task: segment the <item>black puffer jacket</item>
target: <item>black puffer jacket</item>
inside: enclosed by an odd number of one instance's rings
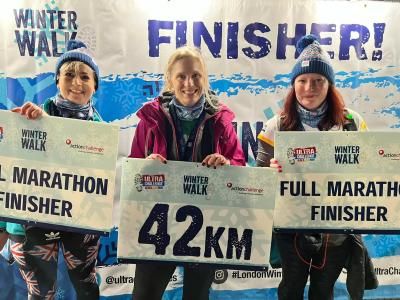
[[[348,236],[351,242],[349,258],[346,263],[347,275],[346,286],[351,299],[356,300],[363,299],[364,289],[368,290],[377,288],[379,283],[378,282],[373,265],[367,250],[362,241],[361,235],[355,235],[353,234]]]

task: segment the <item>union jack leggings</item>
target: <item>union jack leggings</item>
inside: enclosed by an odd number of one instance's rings
[[[61,247],[68,270],[69,277],[75,289],[77,295],[77,299],[89,299],[90,300],[99,299],[99,289],[96,278],[95,266],[99,245],[99,235],[85,234],[25,226],[26,236],[24,241],[15,243],[10,247],[14,258],[18,264],[21,274],[27,285],[29,299],[55,299],[56,293],[57,265],[59,248]]]

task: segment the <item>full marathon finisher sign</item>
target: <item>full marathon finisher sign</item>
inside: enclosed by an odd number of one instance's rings
[[[329,231],[374,232],[400,232],[400,175],[399,171],[400,163],[400,148],[396,142],[400,137],[400,131],[387,132],[277,132],[275,138],[275,155],[283,168],[283,172],[279,174],[279,178],[277,186],[277,198],[274,219],[274,227],[278,230],[291,230],[295,229]]]
[[[238,268],[254,268],[268,265],[269,258],[273,216],[276,174],[272,169],[229,166],[225,166],[215,169],[206,167],[196,163],[169,161],[166,165],[157,161],[138,159],[128,159],[123,165],[120,208],[121,208],[121,219],[119,227],[118,254],[119,261],[168,261],[180,263],[190,262],[229,265]]]
[[[113,199],[115,187],[115,170],[118,142],[118,127],[105,124],[45,116],[38,120],[27,120],[18,114],[0,110],[0,219],[22,223],[34,222],[46,226],[52,227],[57,226],[85,232],[108,232],[112,227],[112,217]]]

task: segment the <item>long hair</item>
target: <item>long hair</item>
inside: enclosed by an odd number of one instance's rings
[[[328,104],[327,112],[325,116],[318,125],[319,130],[328,130],[336,125],[343,126],[345,122],[344,110],[345,106],[343,98],[340,93],[336,88],[336,87],[330,84],[328,90],[326,100]],[[289,91],[285,99],[283,110],[280,115],[281,116],[280,127],[282,131],[296,131],[300,126],[301,121],[300,120],[297,109],[297,103],[298,103],[295,92],[294,87],[292,87]]]
[[[199,49],[194,47],[186,46],[182,46],[184,47],[177,48],[171,55],[168,61],[164,74],[164,80],[165,82],[162,93],[166,93],[164,92],[172,93],[174,92],[172,86],[171,71],[175,63],[180,60],[186,58],[190,58],[196,60],[200,64],[201,72],[202,72],[201,77],[202,85],[203,89],[202,94],[204,94],[207,102],[211,107],[215,108],[219,107],[215,97],[211,97],[209,92],[210,86],[208,76],[208,72],[203,58]]]

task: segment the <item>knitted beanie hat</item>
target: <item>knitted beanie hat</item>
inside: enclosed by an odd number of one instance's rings
[[[297,43],[296,47],[296,51],[300,54],[294,67],[291,74],[291,83],[293,84],[296,77],[302,74],[311,73],[317,73],[322,75],[326,77],[329,82],[334,85],[335,83],[335,74],[331,65],[329,56],[327,54],[321,47],[319,42],[317,41],[317,37],[313,35],[306,35],[301,38]]]
[[[66,48],[66,52],[60,56],[56,64],[56,83],[58,74],[59,76],[61,66],[66,62],[73,61],[79,61],[84,63],[93,69],[95,73],[95,89],[98,90],[99,70],[98,66],[96,63],[90,51],[82,41],[76,40],[69,40]]]

